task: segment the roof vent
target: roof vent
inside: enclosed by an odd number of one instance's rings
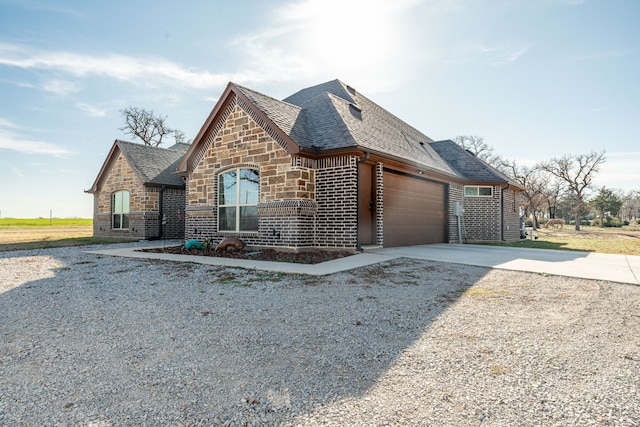
[[[346,87],[349,92],[353,95],[356,95],[357,94],[355,88],[352,87],[348,85]]]
[[[474,156],[475,158],[476,156],[477,155],[468,149],[465,149],[465,151]]]
[[[356,118],[360,120],[362,120],[362,109],[359,107],[351,103],[349,105],[349,109],[352,115]]]

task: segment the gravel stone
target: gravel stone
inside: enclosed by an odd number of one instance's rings
[[[0,426],[85,426],[98,427],[140,425],[197,426],[327,425],[416,426],[640,426],[640,286],[432,262],[401,259],[322,277],[295,275],[185,263],[101,256],[84,252],[106,246],[0,252]]]

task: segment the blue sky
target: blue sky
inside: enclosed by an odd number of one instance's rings
[[[527,165],[563,155],[605,150],[608,158],[595,183],[627,191],[640,188],[640,2],[635,0],[409,0],[181,1],[86,1],[0,0],[0,216],[5,217],[48,217],[51,210],[56,217],[91,217],[93,197],[83,191],[91,186],[115,138],[128,139],[119,129],[123,123],[120,111],[128,106],[141,107],[167,117],[167,124],[194,138],[229,80],[281,99],[305,87],[339,78],[435,140],[464,135],[479,135],[501,155]]]

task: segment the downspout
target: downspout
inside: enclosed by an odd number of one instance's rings
[[[357,214],[356,223],[356,246],[358,250],[363,250],[359,244],[360,230],[360,223],[359,225],[360,219],[360,164],[365,162],[368,160],[370,153],[365,151],[363,158],[357,161],[356,178],[356,216]]]

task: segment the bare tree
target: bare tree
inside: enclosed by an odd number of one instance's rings
[[[621,208],[621,218],[624,222],[624,220],[630,221],[634,218],[638,218],[640,215],[640,190],[632,190],[627,193],[621,195],[621,197],[623,204]]]
[[[472,135],[462,135],[454,138],[454,141],[463,148],[487,163],[499,169],[502,167],[503,159],[495,153],[493,148],[483,141],[483,137]]]
[[[554,158],[539,165],[541,169],[545,170],[564,182],[576,202],[575,211],[575,230],[580,231],[580,216],[585,207],[587,194],[592,186],[593,177],[597,174],[600,165],[605,162],[605,151],[599,152],[593,151],[588,154],[572,155],[565,155],[559,158]]]
[[[171,132],[176,144],[189,144],[190,142],[186,137],[185,133],[180,130],[175,129]]]
[[[549,217],[551,219],[555,219],[557,214],[557,208],[561,198],[561,196],[564,191],[564,183],[557,179],[552,179],[548,180],[549,181],[545,189],[543,194],[545,198],[547,204]]]
[[[536,167],[530,167],[522,165],[518,165],[515,161],[503,161],[501,169],[503,172],[512,178],[525,189],[522,193],[526,200],[524,207],[527,212],[532,214],[532,221],[534,231],[539,226],[536,213],[540,210],[540,206],[544,201],[544,194],[547,184],[547,179],[542,172],[540,168]]]
[[[128,107],[120,111],[126,124],[119,129],[125,133],[141,140],[145,145],[158,146],[163,143],[163,138],[168,135],[173,135],[174,139],[176,143],[189,143],[186,139],[185,135],[182,131],[170,128],[166,124],[166,116],[158,116],[152,111],[136,107]]]

